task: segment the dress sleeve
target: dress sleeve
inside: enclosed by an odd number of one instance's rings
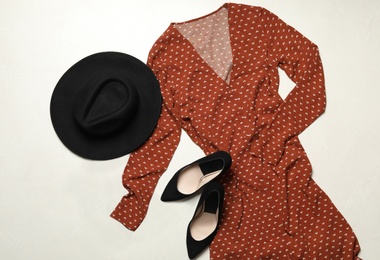
[[[122,180],[123,186],[127,189],[128,194],[124,196],[111,215],[111,217],[117,220],[129,229],[133,231],[137,229],[144,219],[148,209],[148,206],[160,176],[164,173],[168,166],[178,145],[180,138],[180,125],[175,118],[175,115],[169,110],[173,105],[173,100],[170,96],[169,92],[165,91],[166,75],[159,58],[156,56],[159,54],[154,46],[149,54],[148,65],[156,75],[160,83],[163,100],[161,113],[156,127],[150,138],[137,150],[131,153],[123,174]]]
[[[300,134],[304,130],[324,112],[326,104],[324,77],[323,69],[319,53],[318,47],[305,37],[293,28],[285,23],[274,14],[266,10],[264,13],[267,25],[265,31],[267,36],[268,46],[268,58],[284,71],[287,75],[296,85],[281,104],[273,115],[271,123],[259,134],[259,138],[255,140],[251,148],[252,153],[263,158],[264,161],[270,164],[276,165],[281,157],[283,153],[286,142],[293,137]]]

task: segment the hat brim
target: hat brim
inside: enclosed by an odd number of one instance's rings
[[[104,160],[113,159],[130,153],[135,150],[147,140],[153,131],[157,123],[161,111],[162,99],[160,91],[160,87],[156,77],[146,64],[134,57],[127,54],[116,52],[104,52],[91,55],[79,61],[68,70],[64,74],[58,82],[53,92],[50,107],[50,113],[53,126],[59,138],[67,148],[76,154],[84,158],[96,160]],[[123,130],[113,135],[102,138],[91,136],[84,133],[79,127],[73,118],[75,98],[81,89],[89,79],[96,77],[100,74],[108,74],[110,73],[119,73],[128,77],[136,87],[139,99],[137,111],[131,120]]]

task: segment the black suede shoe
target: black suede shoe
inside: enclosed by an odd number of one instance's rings
[[[192,259],[198,255],[211,243],[217,232],[217,227],[218,229],[223,204],[224,194],[224,190],[223,185],[215,181],[212,181],[206,185],[202,193],[201,197],[199,201],[192,219],[189,224],[187,230],[187,249],[189,258]]]
[[[232,160],[230,154],[224,151],[218,151],[214,153],[204,157],[190,164],[183,167],[179,170],[176,173],[169,182],[166,187],[161,197],[161,201],[170,201],[179,200],[192,195],[205,185],[218,176],[228,170],[231,165]]]

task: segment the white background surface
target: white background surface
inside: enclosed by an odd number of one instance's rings
[[[178,168],[202,156],[201,151],[184,134],[168,170],[160,180],[153,197],[146,219],[136,232],[131,232],[108,216],[125,193],[121,181],[121,175],[129,155],[111,161],[89,161],[72,154],[59,140],[51,125],[49,110],[51,94],[58,80],[68,68],[83,57],[97,52],[110,50],[125,52],[145,61],[152,45],[171,22],[189,20],[209,13],[220,7],[225,1],[179,0],[98,0],[94,1],[74,0],[0,0],[0,234],[0,259],[10,260],[29,259],[83,260],[126,259],[187,259],[185,240],[186,226],[193,213],[198,198],[176,203],[162,203],[159,198],[167,182]],[[327,111],[300,136],[313,166],[313,178],[329,196],[353,228],[362,247],[360,256],[366,260],[379,259],[380,231],[380,118],[379,114],[380,78],[380,2],[376,0],[284,1],[279,0],[263,1],[246,0],[239,3],[263,6],[276,14],[319,46],[325,72],[327,95]],[[284,78],[281,82],[283,96],[294,85]],[[197,259],[208,259],[210,254],[206,251]]]

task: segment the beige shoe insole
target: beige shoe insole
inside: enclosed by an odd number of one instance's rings
[[[218,213],[213,213],[203,212],[202,214],[195,219],[193,221],[190,226],[190,233],[193,238],[198,241],[205,239],[208,236],[216,229],[218,219],[217,214]]]
[[[193,193],[211,180],[218,174],[222,171],[218,170],[204,175],[202,172],[199,166],[200,165],[192,165],[183,170],[178,179],[177,187],[180,192],[185,195]]]

